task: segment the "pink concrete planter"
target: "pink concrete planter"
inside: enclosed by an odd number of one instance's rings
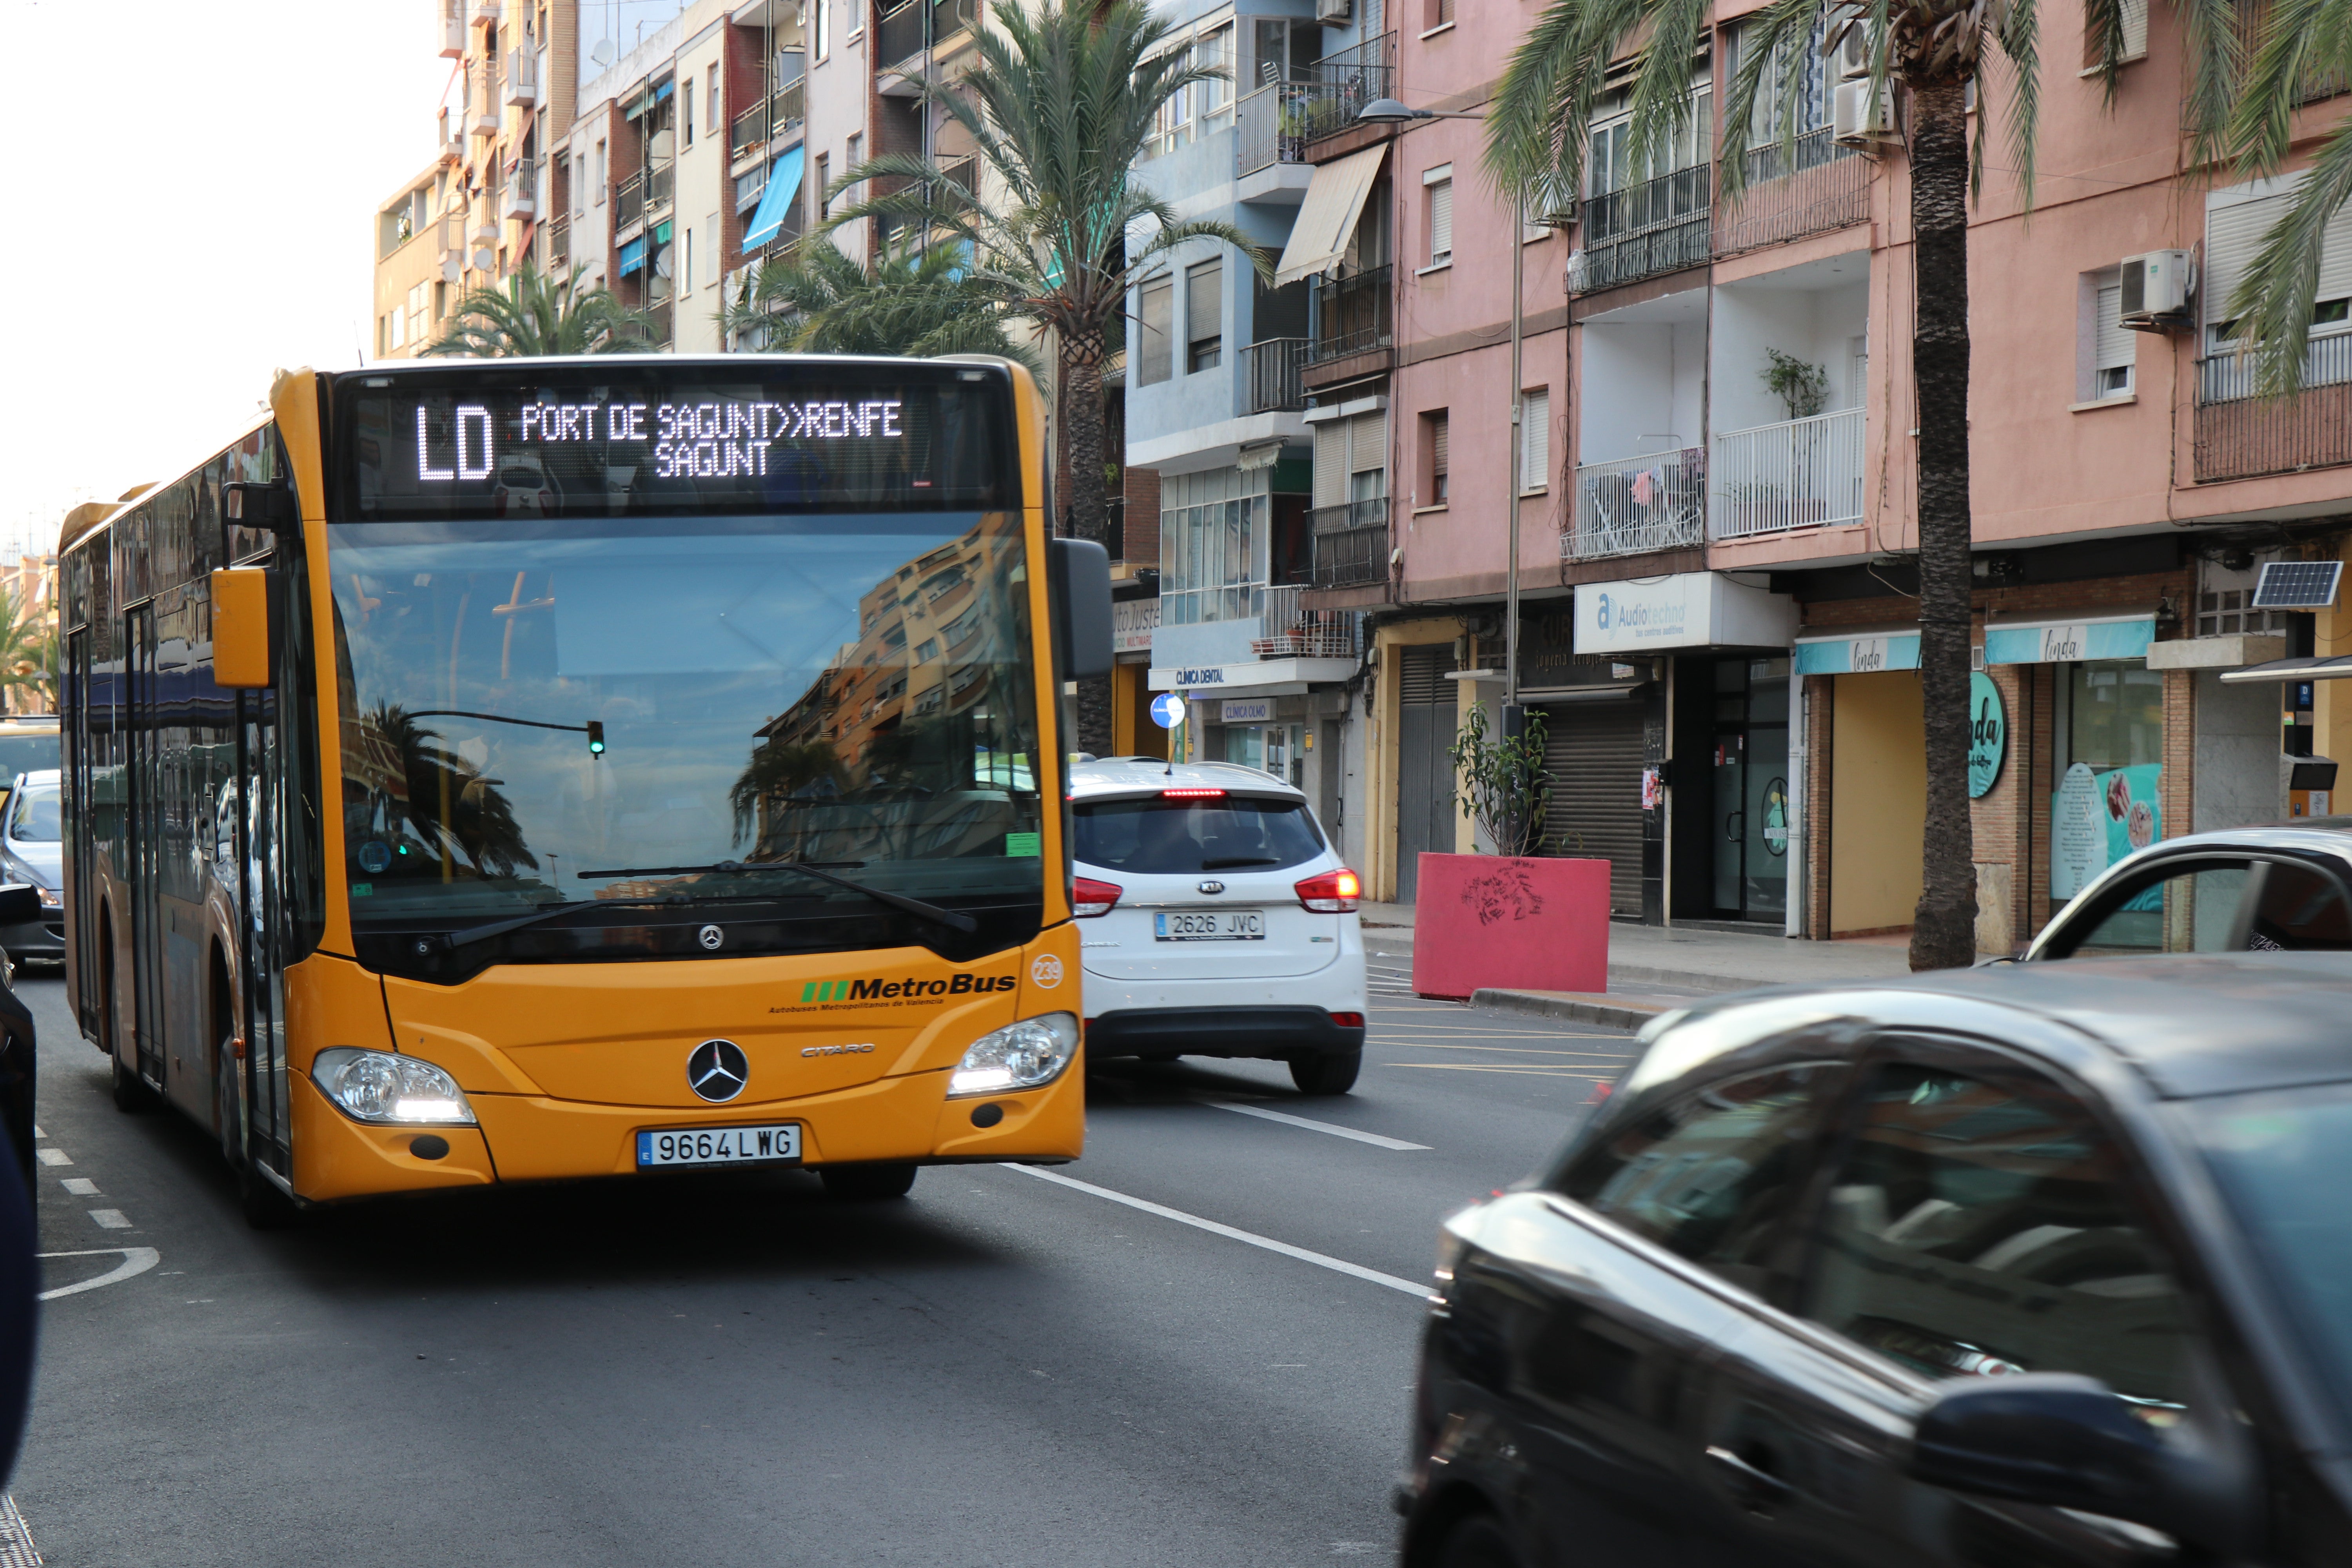
[[[1481,987],[1602,993],[1607,984],[1611,867],[1606,859],[1503,857],[1421,853],[1414,929],[1413,988],[1418,995],[1463,1000]]]

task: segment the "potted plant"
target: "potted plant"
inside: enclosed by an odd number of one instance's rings
[[[1449,752],[1456,773],[1455,804],[1493,852],[1465,855],[1423,853],[1419,862],[1415,932],[1412,987],[1421,995],[1463,999],[1483,987],[1599,992],[1606,988],[1610,869],[1608,860],[1541,855],[1551,783],[1545,763],[1545,716],[1539,709],[1528,710],[1519,733],[1493,735],[1485,705],[1472,704]]]

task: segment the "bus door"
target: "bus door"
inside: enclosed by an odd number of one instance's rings
[[[278,719],[279,687],[239,692],[236,849],[244,975],[242,1032],[247,1043],[245,1097],[248,1156],[290,1180],[282,970],[289,942],[287,900],[278,847],[285,840],[282,814],[287,803]]]
[[[156,624],[152,600],[125,611],[125,657],[130,678],[128,684],[129,883],[132,933],[133,1030],[137,1070],[159,1089],[165,1081],[163,1022],[164,984],[162,915],[159,900],[161,861],[164,837],[162,808]]]
[[[90,628],[86,626],[67,635],[65,648],[66,669],[63,689],[65,753],[62,765],[68,771],[64,798],[73,804],[70,846],[72,874],[67,911],[74,969],[74,990],[81,1028],[87,1037],[98,1037],[100,1026],[96,1011],[100,970],[98,954],[96,858],[100,832],[92,802],[92,752],[94,728],[100,720],[92,703]],[[107,704],[107,722],[111,725],[111,701]]]

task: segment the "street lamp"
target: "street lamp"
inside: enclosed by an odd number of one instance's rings
[[[1526,229],[1524,192],[1515,194],[1513,237],[1510,245],[1512,296],[1510,336],[1510,450],[1507,500],[1507,573],[1506,593],[1506,654],[1503,733],[1513,738],[1523,732],[1524,715],[1518,700],[1517,661],[1519,637],[1519,542],[1523,403],[1522,378],[1524,264],[1519,247]],[[1479,113],[1414,109],[1393,98],[1383,97],[1368,102],[1355,116],[1358,124],[1387,126],[1437,120],[1484,120]]]

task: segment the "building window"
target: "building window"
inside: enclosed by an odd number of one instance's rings
[[[829,154],[819,153],[816,160],[816,176],[815,184],[820,221],[830,216],[830,170]]]
[[[1454,19],[1455,0],[1423,0],[1423,30],[1432,30],[1452,24]]]
[[[695,82],[690,76],[678,81],[678,95],[680,105],[682,146],[692,147],[695,140]]]
[[[865,162],[864,133],[853,133],[847,139],[845,174],[854,173]],[[844,194],[845,197],[854,203],[864,198],[865,184],[861,181]]]
[[[719,216],[715,213],[705,217],[702,249],[704,263],[713,286],[722,281],[723,261]]]
[[[431,300],[431,290],[426,283],[420,282],[409,290],[407,299],[408,335],[412,341],[422,342],[425,335],[429,321],[427,311]]]
[[[1549,416],[1549,388],[1543,387],[1524,391],[1521,403],[1520,480],[1523,494],[1541,491],[1548,489]]]
[[[1193,47],[1192,62],[1196,68],[1214,68],[1226,73],[1222,79],[1197,83],[1193,90],[1198,95],[1197,134],[1202,135],[1231,122],[1234,110],[1236,31],[1232,22],[1204,35]]]
[[[1171,379],[1171,374],[1173,279],[1163,275],[1145,280],[1139,290],[1137,384],[1146,386]]]
[[[2145,58],[2147,52],[2148,0],[2121,0],[2118,17],[2119,36],[2118,63],[2129,63]],[[2083,62],[2085,68],[2095,68],[2103,62],[2086,26],[2084,36]]]
[[[684,226],[681,234],[682,247],[680,275],[680,292],[691,292],[695,286],[695,232],[691,226]]]
[[[607,143],[602,140],[595,144],[594,163],[594,201],[598,205],[604,203],[609,167]]]
[[[1187,370],[1195,373],[1216,367],[1221,362],[1222,334],[1222,258],[1193,265],[1187,271],[1186,330],[1188,345]]]
[[[1428,262],[1432,267],[1450,264],[1452,249],[1453,211],[1452,165],[1447,163],[1424,172],[1423,178],[1425,193],[1427,214]]]
[[[814,37],[814,58],[821,62],[829,57],[831,43],[831,16],[834,0],[816,0],[813,16]]]
[[[573,174],[571,206],[575,216],[584,216],[586,211],[587,173],[587,161],[583,155],[573,159]]]
[[[711,122],[714,132],[723,127],[725,117],[719,80],[719,66],[715,63],[709,68],[705,97],[707,113]]]
[[[2137,335],[2120,322],[2120,269],[2110,268],[2086,276],[2085,292],[2091,308],[2085,334],[2090,373],[2085,395],[2077,401],[2092,401],[2126,395],[2133,393]]]
[[[1422,453],[1425,479],[1422,504],[1425,506],[1444,506],[1449,503],[1449,410],[1436,410],[1422,415]]]

